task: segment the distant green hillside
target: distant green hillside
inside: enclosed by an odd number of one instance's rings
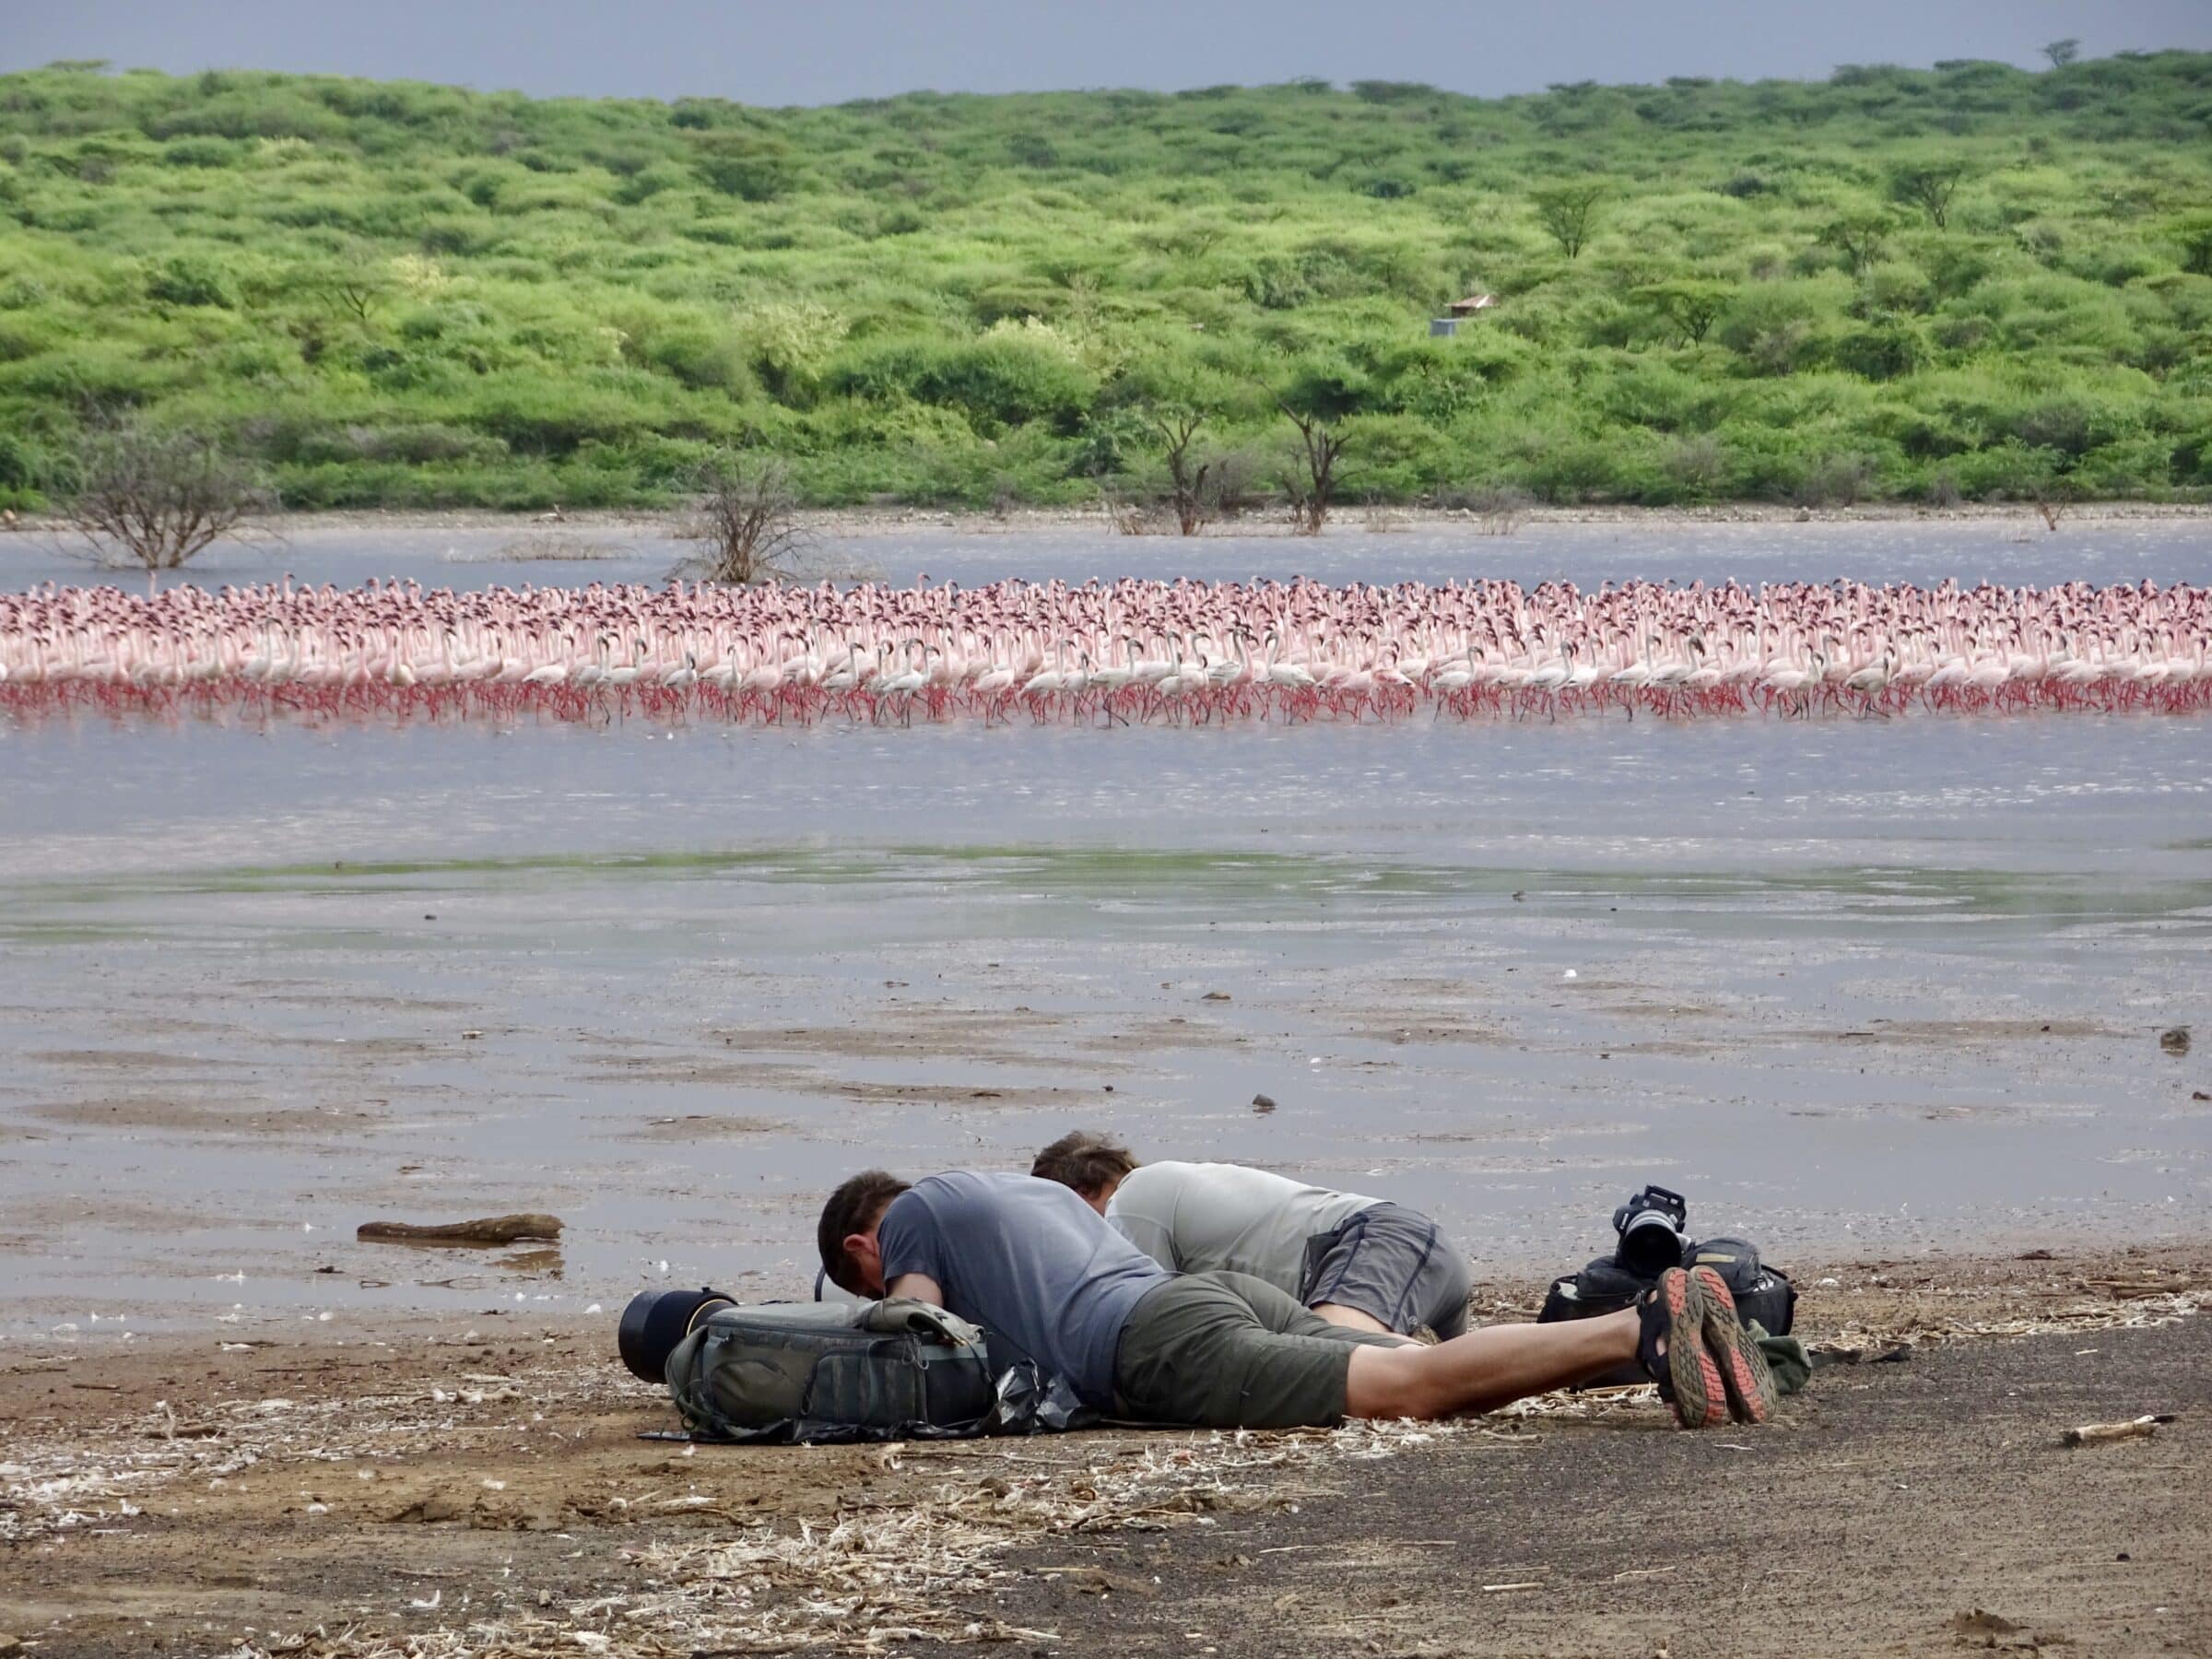
[[[661,501],[716,444],[781,453],[817,500],[1076,501],[1159,488],[1146,410],[1185,406],[1207,416],[1199,443],[1269,477],[1288,429],[1277,399],[1343,425],[1347,497],[1397,500],[1516,488],[1547,500],[1644,501],[2212,495],[2212,54],[2164,52],[2030,73],[1991,63],[1841,69],[1828,82],[1557,88],[1545,96],[1479,101],[1406,83],[899,100],[776,112],[711,100],[583,101],[253,72],[172,77],[74,65],[0,77],[0,501],[31,505],[65,486],[81,423],[129,409],[209,430],[265,463],[293,506]],[[1452,338],[1430,338],[1428,319],[1471,290],[1498,297]],[[1578,240],[1577,190],[1596,193]]]

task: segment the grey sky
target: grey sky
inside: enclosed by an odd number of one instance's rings
[[[1433,0],[0,0],[0,71],[78,56],[181,72],[229,65],[415,78],[541,94],[719,95],[758,104],[817,103],[915,89],[994,91],[1121,86],[1169,88],[1305,76],[1416,79],[1481,95],[1537,89],[1559,80],[1655,81],[1672,75],[1820,77],[1838,63],[1985,57],[2034,65],[2044,40],[2077,35],[2090,56],[2127,48],[2212,47],[2212,4],[2197,0],[1604,0],[1472,4]]]

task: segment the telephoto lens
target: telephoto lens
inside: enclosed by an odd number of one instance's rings
[[[618,1335],[619,1355],[627,1369],[642,1380],[658,1384],[665,1381],[667,1359],[691,1331],[717,1309],[735,1305],[732,1298],[705,1288],[693,1291],[642,1291],[631,1299],[620,1318]]]
[[[1683,1265],[1688,1202],[1679,1194],[1655,1185],[1648,1186],[1616,1211],[1613,1222],[1620,1237],[1614,1260],[1619,1267],[1647,1278],[1655,1277],[1665,1269]]]

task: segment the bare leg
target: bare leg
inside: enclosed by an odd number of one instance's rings
[[[1347,1414],[1353,1417],[1435,1418],[1488,1410],[1525,1396],[1580,1382],[1636,1358],[1640,1325],[1635,1309],[1600,1317],[1543,1324],[1514,1324],[1482,1328],[1433,1347],[1357,1346],[1351,1352],[1347,1391]]]
[[[1389,1327],[1364,1311],[1343,1304],[1324,1302],[1311,1306],[1310,1312],[1326,1323],[1352,1330],[1371,1334],[1393,1335]]]

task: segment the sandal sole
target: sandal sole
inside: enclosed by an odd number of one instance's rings
[[[1701,1265],[1691,1274],[1705,1312],[1700,1347],[1712,1353],[1724,1391],[1728,1413],[1739,1421],[1761,1425],[1771,1418],[1777,1396],[1771,1371],[1763,1354],[1741,1325],[1731,1293],[1715,1268]]]

